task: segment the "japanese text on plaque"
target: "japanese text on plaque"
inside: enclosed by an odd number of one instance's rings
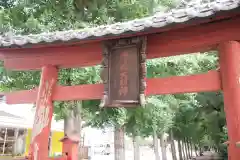
[[[124,52],[120,54],[120,61],[119,59],[120,63],[120,88],[118,94],[119,92],[119,96],[126,96],[128,92],[128,52]]]

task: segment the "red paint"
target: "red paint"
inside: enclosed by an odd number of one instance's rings
[[[60,157],[53,157],[55,158],[51,157],[50,157],[46,160],[67,160],[67,157],[62,156]]]
[[[4,55],[0,53],[0,60],[4,60]]]
[[[240,142],[240,98],[239,100],[240,94],[240,53],[240,43],[236,41],[232,41],[230,42],[226,42],[222,44],[219,46],[220,60],[221,74],[223,91],[224,95],[224,104],[226,116],[228,132],[229,139],[228,156],[229,154],[228,160],[239,160],[240,158],[240,148],[236,148],[236,142]]]
[[[79,139],[74,139],[74,140],[66,136],[61,140],[59,140],[63,143],[62,150],[63,155],[67,153],[67,160],[78,160],[78,149]]]
[[[164,57],[190,53],[209,50],[215,48],[217,44],[230,40],[239,39],[240,35],[239,29],[240,27],[240,18],[233,19],[196,26],[189,27],[173,30],[163,32],[160,34],[148,34],[147,55],[148,59],[160,57]],[[66,46],[50,47],[32,48],[18,49],[2,50],[1,53],[4,53],[5,59],[5,65],[8,69],[21,70],[38,69],[47,64],[55,65],[62,67],[73,67],[92,66],[100,63],[102,59],[101,58],[101,42],[93,42],[85,44],[80,44],[77,46]]]
[[[190,93],[196,92],[211,91],[216,91],[221,90],[221,82],[220,78],[219,73],[218,71],[210,71],[207,73],[194,75],[182,76],[176,76],[172,77],[160,78],[148,79],[147,82],[147,87],[146,94],[149,95],[169,94]]]
[[[89,66],[93,64],[91,63],[98,64],[100,59],[101,61],[102,56],[99,51],[101,50],[101,44],[99,43],[89,43],[91,44],[86,44],[78,46],[53,47],[51,48],[34,48],[10,50],[8,52],[5,56],[4,65],[5,63],[6,68],[13,69],[15,68],[9,67],[8,66],[14,65],[11,63],[17,60],[22,63],[17,70],[24,70],[24,68],[28,68],[28,66],[32,66],[32,67],[28,69],[40,69],[42,65],[43,66],[47,64],[58,66],[68,67]]]
[[[240,103],[239,99],[240,89],[239,85],[240,67],[239,62],[240,58],[239,54],[240,48],[240,44],[237,42],[232,42],[234,41],[222,44],[219,48],[221,57],[220,62],[222,69],[222,74],[223,86],[224,96],[225,108],[229,137],[230,144],[229,147],[229,153],[231,153],[229,159],[231,160],[235,160],[240,158],[240,155],[237,156],[237,151],[239,154],[240,150],[236,148],[235,143],[239,141],[240,139],[240,128],[239,123],[240,119],[239,117],[240,111],[239,107]]]
[[[147,79],[147,84],[146,95],[167,94],[181,93],[192,92],[215,91],[221,90],[221,83],[218,71],[209,71],[208,73],[195,75],[185,76],[181,76],[161,78]],[[63,101],[70,100],[77,100],[81,99],[82,100],[99,99],[102,97],[103,89],[103,84],[90,84],[88,85],[66,86],[57,86],[55,91],[53,95],[53,100]],[[7,99],[7,103],[11,104],[28,103],[34,103],[37,95],[37,90],[32,90],[28,91],[18,91],[6,94]]]
[[[56,68],[51,66],[47,66],[42,68],[42,72],[39,90],[36,101],[36,111],[32,135],[32,140],[30,145],[29,154],[31,159],[34,160],[43,160],[48,158],[48,138],[50,134],[52,115],[53,117],[53,111],[52,96],[57,80],[58,73]]]

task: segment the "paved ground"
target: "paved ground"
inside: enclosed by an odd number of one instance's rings
[[[140,149],[141,153],[140,151],[141,155],[141,160],[154,160],[155,158],[155,156],[153,150],[149,149],[150,150],[146,150]],[[113,160],[114,158],[114,154],[109,154],[111,155],[96,155],[91,159],[94,160]],[[125,150],[126,158],[125,160],[132,160],[134,159],[133,155],[133,151],[128,151],[130,150],[126,151]],[[172,160],[172,156],[170,152],[168,152],[167,155],[168,160]]]

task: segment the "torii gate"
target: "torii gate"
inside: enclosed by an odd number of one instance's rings
[[[217,0],[209,3],[203,3],[198,6],[190,6],[165,13],[127,22],[76,31],[68,31],[21,36],[5,36],[0,37],[0,59],[4,61],[5,68],[13,70],[42,70],[41,81],[38,89],[5,93],[7,103],[11,104],[28,103],[37,103],[37,111],[33,128],[34,132],[28,159],[41,160],[49,159],[47,146],[53,109],[52,101],[102,99],[102,106],[111,106],[144,105],[144,99],[145,95],[168,94],[223,90],[229,139],[229,160],[240,160],[240,150],[236,145],[240,139],[240,70],[239,72],[240,64],[240,26],[240,0]],[[145,52],[148,59],[205,51],[214,50],[219,51],[220,59],[220,71],[213,70],[203,74],[162,78],[156,78],[146,79],[146,86],[145,83]],[[73,86],[62,86],[56,85],[58,68],[84,67],[100,64],[102,58],[104,71],[102,75],[104,84],[93,84]],[[72,158],[72,160],[76,160],[76,154],[74,148],[66,147],[69,143],[65,143],[64,152],[68,154],[60,159]]]

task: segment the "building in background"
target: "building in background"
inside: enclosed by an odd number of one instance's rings
[[[12,155],[12,153],[20,155],[27,155],[29,147],[31,140],[32,129],[34,120],[35,112],[35,108],[31,105],[26,104],[24,105],[9,105],[0,103],[0,132],[1,132],[0,136],[0,155]],[[95,155],[104,154],[106,150],[108,153],[113,154],[114,133],[112,128],[107,128],[103,130],[99,129],[91,128],[87,127],[82,130],[82,145],[91,148],[91,155]],[[64,131],[64,121],[57,121],[53,119],[51,127],[51,134],[49,144],[49,155],[58,155],[62,153],[62,143],[58,141],[64,136],[63,129]],[[1,149],[5,145],[4,153]],[[5,133],[7,135],[4,141]],[[7,146],[9,148],[8,151],[6,150]],[[110,144],[110,149],[108,148]]]
[[[29,147],[31,140],[32,129],[33,125],[33,121],[35,113],[35,109],[33,109],[32,105],[28,105],[20,107],[21,106],[16,105],[10,106],[5,104],[1,104],[0,107],[0,155],[2,156],[17,155],[27,155]],[[53,120],[52,122],[51,133],[49,144],[49,154],[52,155],[62,153],[62,143],[58,141],[64,136],[63,129],[63,121],[57,121]]]

